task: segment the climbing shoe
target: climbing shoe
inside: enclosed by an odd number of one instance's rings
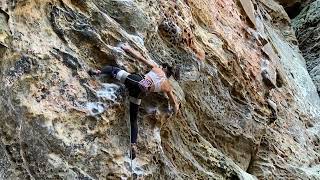
[[[130,157],[132,160],[136,158],[137,149],[136,144],[132,143],[131,146],[130,153]]]
[[[92,77],[93,76],[100,75],[101,71],[99,70],[93,70],[91,68],[88,72],[88,74]]]

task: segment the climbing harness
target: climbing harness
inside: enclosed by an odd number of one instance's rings
[[[162,75],[159,75],[154,72],[155,71],[151,71],[147,73],[146,76],[149,76],[151,79],[154,85],[154,92],[159,92],[161,91],[161,87],[162,83],[166,80],[165,74],[163,72]]]
[[[142,80],[138,82],[139,86],[140,89],[144,92],[149,92],[151,88],[153,83],[149,80],[147,79],[142,79]]]
[[[149,92],[149,90],[150,90],[153,83],[151,83],[153,82],[147,79],[145,79],[145,77],[139,74],[136,75],[138,75],[143,79],[139,81],[138,81],[131,78],[129,77],[125,77],[128,79],[138,84],[139,87],[141,91],[145,93]]]

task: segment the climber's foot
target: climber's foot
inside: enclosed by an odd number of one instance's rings
[[[100,70],[96,70],[90,69],[88,72],[88,73],[92,78],[92,76],[96,76],[101,74],[101,71]]]
[[[130,157],[132,160],[136,158],[137,148],[135,143],[131,143]]]
[[[131,46],[127,43],[123,43],[119,44],[120,48],[124,50],[125,51],[129,50],[130,48],[131,50]]]

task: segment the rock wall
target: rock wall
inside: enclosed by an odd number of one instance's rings
[[[301,12],[301,10],[304,8],[315,1],[317,0],[314,0],[282,0],[277,0],[285,9],[288,14],[292,20],[294,18]]]
[[[226,0],[211,1],[207,0],[162,1],[150,0],[29,0],[1,1],[0,22],[1,83],[0,124],[0,179],[125,179],[131,177],[131,163],[128,156],[129,141],[127,93],[122,84],[106,78],[90,78],[85,71],[91,68],[101,67],[108,64],[121,66],[130,72],[145,73],[147,68],[119,49],[119,43],[126,42],[157,63],[166,62],[172,65],[179,65],[181,69],[181,81],[171,79],[175,92],[182,104],[181,112],[177,117],[167,113],[168,101],[163,94],[152,94],[145,98],[141,107],[139,121],[138,157],[133,162],[133,171],[137,177],[148,179],[313,179],[320,178],[319,171],[319,134],[320,100],[315,87],[307,71],[304,59],[296,46],[297,41],[290,25],[290,20],[283,7],[273,0],[242,0],[238,1]]]
[[[320,0],[315,1],[301,11],[300,15],[296,17],[293,21],[293,26],[295,30],[297,37],[299,41],[299,46],[302,52],[302,53],[306,60],[307,64],[307,68],[313,80],[317,87],[318,93],[320,92],[320,46],[319,42],[320,26]]]

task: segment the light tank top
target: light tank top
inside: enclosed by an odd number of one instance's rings
[[[153,82],[155,89],[154,87],[154,92],[160,92],[161,88],[161,86],[164,82],[167,79],[165,74],[164,73],[161,75],[160,76],[153,71],[152,70],[145,75],[146,76],[150,77]]]

